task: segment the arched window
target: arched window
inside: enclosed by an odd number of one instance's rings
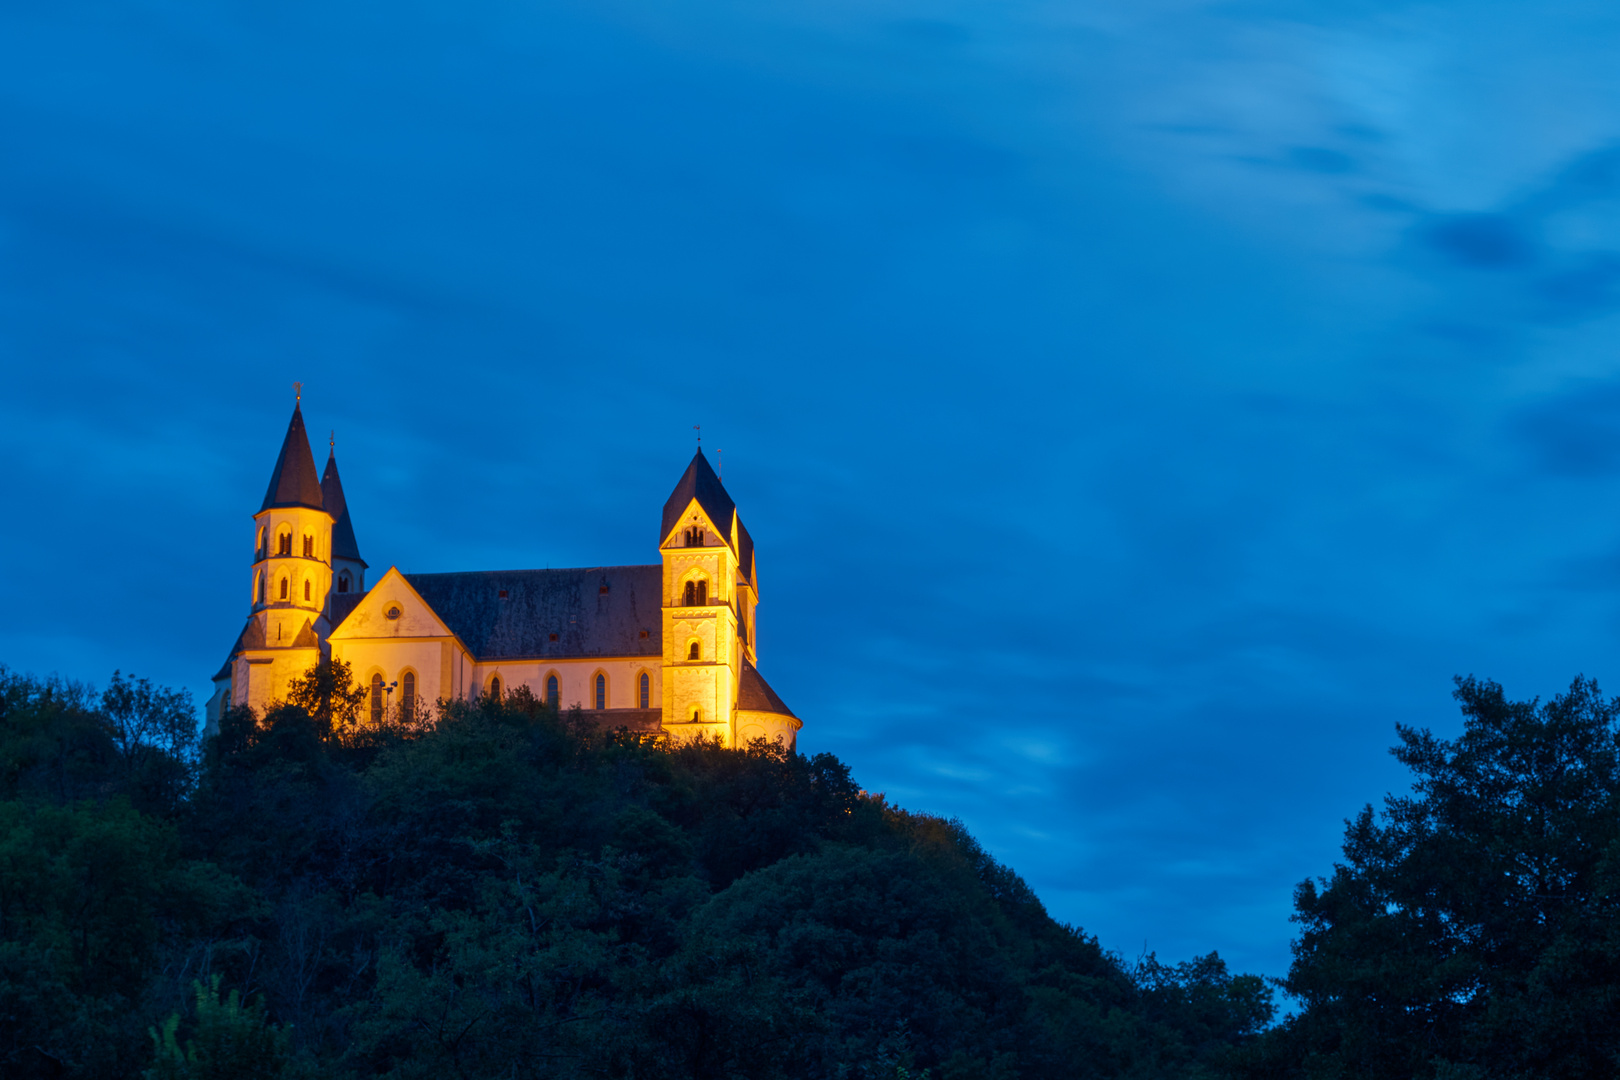
[[[303,556],[307,558],[314,558],[314,538],[310,535],[304,535],[302,539],[302,544]]]
[[[384,706],[384,685],[381,675],[373,675],[371,682],[370,713],[372,724],[380,726],[383,720]]]
[[[690,716],[690,721],[693,723],[697,723],[701,721],[701,711],[699,707],[694,705],[691,709]]]
[[[351,581],[349,573],[346,570],[339,574],[338,583],[338,593],[346,593],[350,592],[350,585]]]
[[[689,646],[688,660],[700,660],[700,644],[696,641],[692,641]]]
[[[266,575],[262,572],[258,575],[257,588],[257,602],[263,605],[266,601]]]
[[[558,708],[560,697],[559,682],[556,675],[552,675],[547,678],[546,685],[546,703],[553,708]]]
[[[283,577],[280,582],[279,591],[279,599],[284,601],[289,599],[289,579]]]
[[[704,531],[699,527],[694,526],[688,528],[685,532],[685,546],[703,546],[704,542]]]
[[[701,606],[708,604],[707,591],[707,581],[701,579],[696,582],[696,603]]]
[[[406,672],[402,677],[402,688],[401,719],[407,723],[413,720],[416,703],[416,675],[411,672]]]
[[[312,601],[312,585],[310,581],[306,579],[304,583],[304,597],[305,601]]]
[[[258,533],[255,546],[255,552],[257,557],[261,559],[267,557],[268,553],[267,530],[261,528]]]
[[[290,531],[284,531],[278,535],[277,551],[278,556],[291,556],[292,552],[292,537]]]
[[[490,684],[490,696],[493,700],[500,701],[502,694],[502,687],[500,677],[492,677]]]
[[[695,606],[697,602],[696,599],[696,583],[690,580],[686,582],[684,592],[684,606]]]
[[[597,674],[595,679],[594,688],[594,693],[595,709],[600,710],[604,710],[606,706],[606,683],[604,674]]]
[[[639,682],[639,708],[644,710],[650,708],[650,676],[645,672],[640,675]]]

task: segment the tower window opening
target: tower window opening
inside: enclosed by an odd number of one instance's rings
[[[349,572],[345,571],[339,574],[337,592],[346,594],[350,592],[351,584],[351,580]]]
[[[384,684],[380,675],[373,675],[371,682],[370,713],[372,724],[380,726],[383,720],[384,706]]]
[[[416,678],[413,672],[406,672],[402,678],[401,719],[409,723],[414,717],[414,712],[416,704]]]
[[[279,589],[279,599],[284,601],[289,599],[289,580],[285,577],[281,579]]]
[[[258,533],[255,548],[256,554],[261,559],[268,556],[268,542],[267,531],[261,528]]]
[[[559,681],[556,675],[552,675],[548,677],[546,684],[546,702],[550,707],[554,708],[558,707],[560,698],[559,685]]]
[[[701,720],[701,709],[697,706],[693,706],[690,715],[690,722],[695,723],[699,723]]]
[[[685,546],[704,546],[704,530],[700,527],[694,526],[688,528],[685,532]]]
[[[262,572],[258,575],[257,588],[257,602],[263,605],[266,601],[267,582],[265,574]]]
[[[606,690],[605,675],[599,674],[595,677],[594,693],[595,709],[602,710],[606,708]]]
[[[278,536],[277,543],[277,556],[291,556],[292,552],[292,538],[290,532],[283,532]]]
[[[688,659],[694,661],[700,659],[700,644],[696,641],[692,641],[689,646]]]
[[[696,582],[697,605],[702,606],[708,604],[707,589],[707,580],[700,580]]]
[[[684,592],[684,606],[695,606],[696,602],[696,584],[692,580],[685,583]]]
[[[310,535],[305,535],[302,539],[303,556],[307,558],[314,558],[314,538]]]
[[[304,600],[307,602],[312,600],[312,584],[307,578],[304,584]]]
[[[639,682],[639,708],[645,710],[650,708],[650,676],[645,672],[640,675]]]

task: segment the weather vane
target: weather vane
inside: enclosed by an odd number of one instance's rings
[[[294,382],[293,385],[295,389],[295,402],[301,403],[301,394],[302,382]]]
[[[723,449],[717,449],[717,474],[720,479],[723,480]]]
[[[697,437],[697,442],[700,448],[701,444],[701,425],[693,425],[693,429],[699,433]]]
[[[331,429],[329,435],[329,448],[335,455],[335,429]]]

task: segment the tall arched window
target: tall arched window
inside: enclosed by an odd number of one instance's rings
[[[596,675],[594,687],[594,693],[595,709],[600,710],[604,710],[606,706],[606,689],[605,676],[601,674]]]
[[[639,708],[644,710],[650,708],[650,676],[645,672],[640,675],[639,682]]]
[[[697,604],[701,606],[708,603],[707,591],[707,580],[699,580],[697,583]]]
[[[256,556],[261,559],[268,556],[268,546],[267,529],[261,528],[258,533],[255,548]]]
[[[500,701],[502,694],[502,687],[500,677],[492,677],[490,684],[490,696],[493,700]]]
[[[416,703],[416,675],[411,672],[406,672],[401,679],[402,687],[401,719],[407,723],[413,720]]]
[[[281,579],[279,589],[279,600],[289,600],[289,580],[285,577]]]
[[[285,531],[278,535],[277,552],[278,556],[291,556],[292,552],[292,537],[290,531]]]
[[[314,538],[310,535],[304,535],[302,539],[302,546],[303,556],[307,558],[314,558]]]
[[[547,678],[546,685],[546,703],[553,708],[558,708],[560,697],[559,682],[556,675],[552,675]]]
[[[312,601],[312,585],[310,581],[306,579],[304,583],[304,597],[305,601]]]
[[[697,594],[697,587],[695,582],[690,580],[686,582],[684,592],[684,606],[695,606],[697,602],[696,598]]]
[[[696,641],[692,641],[689,646],[688,660],[700,660],[700,644]]]
[[[351,579],[347,570],[340,573],[338,580],[338,593],[346,593],[350,592],[351,584]]]
[[[258,575],[257,590],[257,603],[262,604],[266,603],[266,575],[262,572]]]
[[[384,684],[380,675],[373,675],[371,682],[371,689],[370,712],[372,723],[380,726],[383,720],[384,706]]]

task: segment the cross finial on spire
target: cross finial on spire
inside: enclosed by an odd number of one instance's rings
[[[717,475],[723,482],[723,448],[717,450]]]
[[[301,403],[301,396],[302,382],[294,382],[293,384],[295,391],[295,404]]]
[[[331,429],[329,433],[329,449],[335,456],[335,429]]]

